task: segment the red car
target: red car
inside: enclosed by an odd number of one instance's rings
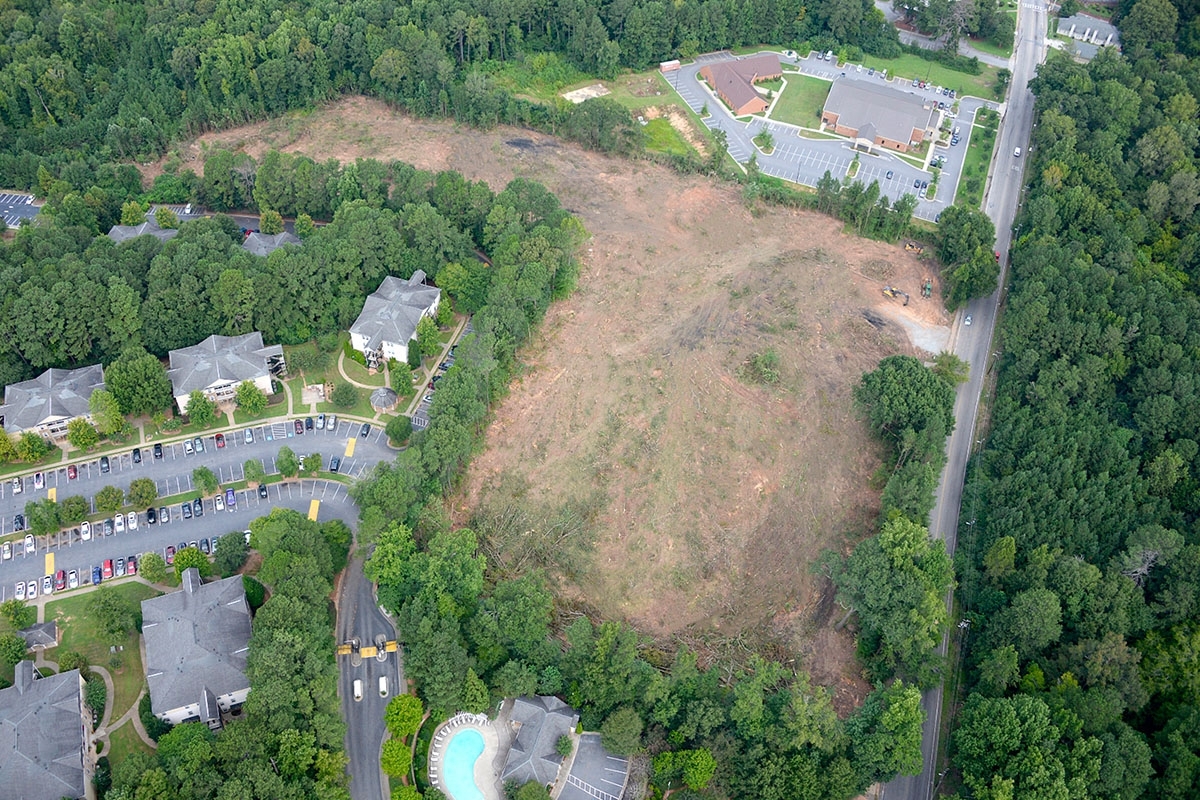
[[[171,546],[167,546],[166,551],[166,563],[169,565],[173,565],[174,560],[176,551],[176,549],[173,545]]]
[[[66,588],[67,580],[65,571],[61,569],[57,571],[55,578],[55,591],[61,591]]]
[[[67,473],[68,479],[73,480],[77,478],[77,469],[76,465],[69,465],[67,469]]]
[[[998,251],[994,251],[995,258],[997,262],[999,262],[1001,257],[999,252]]]
[[[113,577],[114,572],[112,559],[108,559],[103,562],[102,574],[104,579],[109,579]]]
[[[215,440],[217,448],[225,448],[225,437],[220,433],[215,434]]]
[[[132,555],[127,558],[127,564],[126,571],[128,575],[137,575],[137,557]]]

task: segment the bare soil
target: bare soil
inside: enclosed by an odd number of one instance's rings
[[[198,160],[206,146],[240,147],[256,157],[272,147],[321,159],[400,159],[429,170],[452,169],[500,188],[515,176],[541,181],[582,220],[593,237],[583,249],[578,291],[553,307],[525,354],[528,366],[495,412],[485,443],[452,503],[456,520],[479,525],[491,519],[489,555],[502,571],[541,563],[551,568],[562,601],[627,620],[651,635],[781,648],[798,656],[819,683],[835,688],[843,712],[868,690],[857,670],[851,633],[831,629],[840,615],[827,580],[812,569],[822,550],[844,551],[873,531],[879,511],[879,491],[870,485],[882,452],[853,408],[851,391],[860,375],[890,353],[920,354],[900,321],[933,337],[949,323],[938,301],[920,299],[919,285],[932,272],[903,247],[854,238],[838,222],[811,212],[745,207],[736,188],[701,177],[683,177],[656,165],[602,156],[530,131],[502,128],[487,132],[411,119],[369,99],[349,98],[321,110],[206,136],[181,151]],[[770,348],[779,355],[779,381],[772,386],[743,378],[747,359]],[[910,305],[881,296],[886,283],[911,293]]]
[[[663,106],[651,106],[642,110],[642,114],[648,119],[665,117],[669,123],[691,147],[695,149],[702,158],[706,158],[709,153],[707,141],[696,128],[692,121],[677,106],[667,105]]]

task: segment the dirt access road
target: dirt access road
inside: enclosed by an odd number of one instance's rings
[[[182,153],[200,160],[203,146],[220,143],[260,156],[269,146],[325,159],[400,159],[429,170],[454,169],[499,189],[515,175],[541,181],[581,218],[593,237],[584,248],[579,290],[553,307],[526,355],[529,367],[497,409],[486,443],[454,500],[455,517],[488,533],[489,556],[510,569],[547,565],[565,602],[629,621],[653,636],[678,636],[719,656],[722,647],[773,645],[800,655],[818,682],[837,687],[842,709],[861,693],[850,634],[830,630],[837,617],[828,586],[809,570],[823,548],[845,549],[872,532],[879,509],[879,491],[869,486],[881,453],[852,409],[851,388],[861,375],[889,353],[919,353],[909,335],[936,350],[949,329],[937,302],[919,299],[919,282],[931,272],[902,247],[848,237],[837,222],[816,214],[767,208],[747,210],[736,188],[701,177],[682,177],[655,165],[602,156],[515,128],[483,132],[404,117],[373,101],[354,97],[319,111],[204,137]],[[779,355],[779,381],[769,387],[740,378],[743,362],[770,347]],[[883,284],[899,285],[913,297],[908,308],[881,295]]]

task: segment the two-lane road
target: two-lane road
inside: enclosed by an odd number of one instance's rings
[[[985,211],[994,222],[997,233],[996,249],[1003,255],[999,286],[993,295],[970,302],[963,313],[972,317],[972,326],[958,325],[953,351],[970,365],[969,381],[958,390],[955,406],[956,427],[948,442],[947,459],[931,516],[930,534],[942,538],[949,553],[953,554],[956,545],[966,470],[973,448],[979,403],[986,375],[992,365],[993,334],[1007,273],[1008,253],[1012,243],[1013,223],[1020,200],[1034,113],[1034,97],[1028,86],[1045,56],[1047,16],[1044,0],[1023,3],[1019,14],[1011,91],[1003,113],[990,185],[985,197]],[[923,704],[926,714],[922,744],[924,765],[920,776],[902,776],[884,785],[883,800],[930,800],[938,784],[937,757],[944,689],[941,685],[924,693]],[[948,636],[943,639],[939,652],[947,653]],[[1016,148],[1021,147],[1021,157],[1013,156]]]

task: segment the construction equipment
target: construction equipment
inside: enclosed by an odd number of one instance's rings
[[[910,300],[909,295],[905,292],[890,286],[884,286],[882,290],[884,295],[893,298],[900,297],[904,297],[904,305],[907,306]]]
[[[906,251],[916,252],[919,255],[923,254],[925,249],[924,246],[916,242],[917,241],[907,240],[904,246]]]
[[[933,287],[932,280],[927,278],[924,283],[922,289],[922,296],[927,299],[931,298],[932,292]]]

